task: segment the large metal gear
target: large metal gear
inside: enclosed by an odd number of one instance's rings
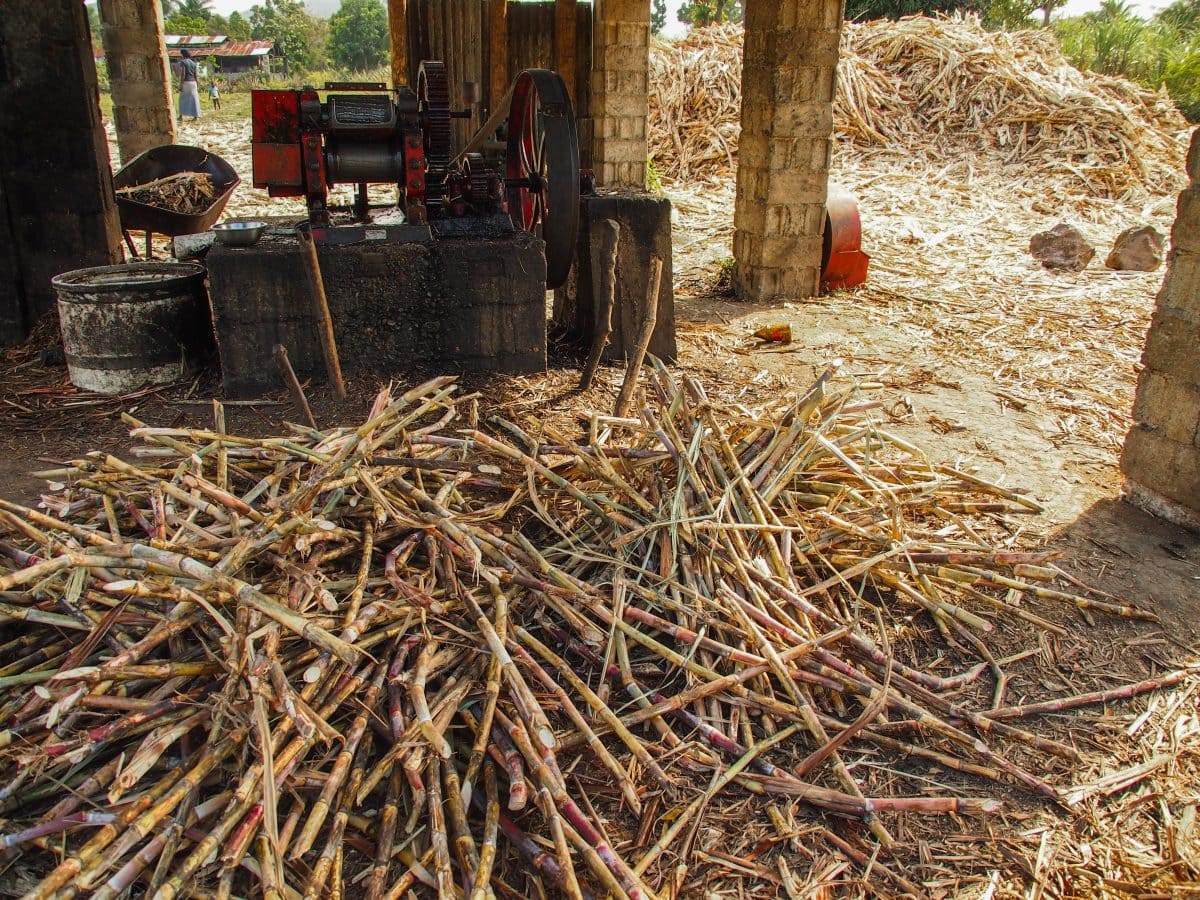
[[[510,216],[517,227],[541,236],[546,245],[547,287],[556,288],[566,282],[575,253],[578,227],[580,182],[579,144],[571,102],[564,82],[558,74],[548,70],[536,69],[522,71],[513,87],[508,116],[506,163],[507,196]]]
[[[420,64],[417,89],[418,109],[424,141],[424,148],[427,170],[440,183],[446,175],[453,153],[450,101],[448,79],[444,62],[429,60]]]

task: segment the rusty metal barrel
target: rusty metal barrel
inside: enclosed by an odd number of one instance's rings
[[[62,338],[71,382],[80,388],[106,394],[126,393],[145,386],[166,384],[184,378],[190,364],[211,350],[213,340],[211,321],[204,285],[204,269],[195,263],[137,262],[71,271],[54,278]]]

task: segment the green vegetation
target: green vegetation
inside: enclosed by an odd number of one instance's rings
[[[646,163],[646,187],[649,192],[654,193],[663,193],[663,185],[660,173],[652,161],[648,159]]]
[[[886,18],[896,19],[912,15],[932,15],[957,11],[979,11],[985,0],[846,0],[845,17],[853,21],[860,21]]]
[[[222,106],[220,110],[213,109],[206,92],[201,90],[201,103],[203,120],[207,120],[238,125],[244,124],[249,118],[251,113],[251,96],[249,92],[222,92],[221,100]],[[111,94],[106,90],[100,92],[100,110],[105,119],[112,121],[113,109]],[[178,98],[178,89],[173,91],[172,101],[176,102]]]
[[[207,35],[209,31],[209,25],[207,20],[178,12],[174,12],[164,20],[164,30],[166,34],[185,35]]]
[[[742,22],[743,12],[740,0],[687,0],[679,7],[678,18],[680,22],[696,26],[701,26],[724,22]]]
[[[1177,0],[1150,20],[1140,19],[1125,0],[1104,0],[1098,11],[1075,17],[1050,19],[1068,0],[846,0],[846,18],[856,20],[957,12],[977,12],[992,29],[1053,27],[1067,58],[1078,68],[1104,74],[1122,76],[1156,90],[1164,87],[1189,121],[1200,121],[1200,0]],[[211,12],[211,0],[161,0],[169,34],[226,34],[235,39],[270,39],[287,62],[286,83],[302,84],[345,79],[351,69],[361,77],[387,81],[388,75],[375,73],[388,61],[389,44],[386,9],[380,0],[346,0],[328,22],[310,15],[301,0],[262,0],[244,15],[235,11],[226,17]],[[742,19],[742,0],[688,0],[679,8],[679,21],[698,26]],[[666,0],[652,0],[652,26],[656,33],[666,27]],[[87,4],[94,42],[99,44],[99,23],[94,4]]]
[[[229,16],[220,32],[225,34],[234,40],[248,40],[252,39],[252,26],[241,13],[234,11]],[[214,16],[213,20],[219,19],[219,16]]]
[[[666,26],[667,9],[665,0],[653,0],[652,4],[651,19],[651,26],[654,34],[661,34]]]
[[[1081,16],[1062,19],[1052,23],[1065,54],[1077,68],[1103,74],[1121,76],[1155,89],[1165,87],[1183,114],[1191,121],[1200,121],[1200,0],[1178,0],[1148,21],[1136,16],[1129,5],[1119,0],[1105,0],[1098,11]]]
[[[275,42],[276,52],[287,60],[290,72],[308,72],[324,67],[328,63],[327,48],[329,23],[308,13],[301,0],[265,0],[261,5],[255,5],[249,12],[249,22],[252,27],[252,38],[260,40],[269,39]]]
[[[387,12],[380,0],[342,0],[340,7],[330,19],[330,33],[328,49],[334,63],[345,68],[369,69],[387,61],[389,53],[389,33]]]

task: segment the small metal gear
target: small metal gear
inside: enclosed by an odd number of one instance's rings
[[[473,203],[483,203],[489,200],[492,174],[485,169],[483,158],[481,154],[472,153],[465,156],[463,163],[463,171],[468,179],[469,200]]]

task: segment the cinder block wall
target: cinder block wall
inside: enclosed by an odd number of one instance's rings
[[[50,279],[65,270],[118,262],[120,234],[112,189],[107,146],[101,122],[95,69],[84,6],[77,0],[3,0],[0,22],[0,244],[6,245],[0,253],[0,345],[20,342],[37,318],[55,303]]]
[[[1195,528],[1200,528],[1200,129],[1194,130],[1186,164],[1191,185],[1179,196],[1165,280],[1159,294],[1143,354],[1144,371],[1140,375],[1133,414],[1136,423],[1126,439],[1121,468],[1126,478],[1126,495],[1132,502],[1162,517]]]

